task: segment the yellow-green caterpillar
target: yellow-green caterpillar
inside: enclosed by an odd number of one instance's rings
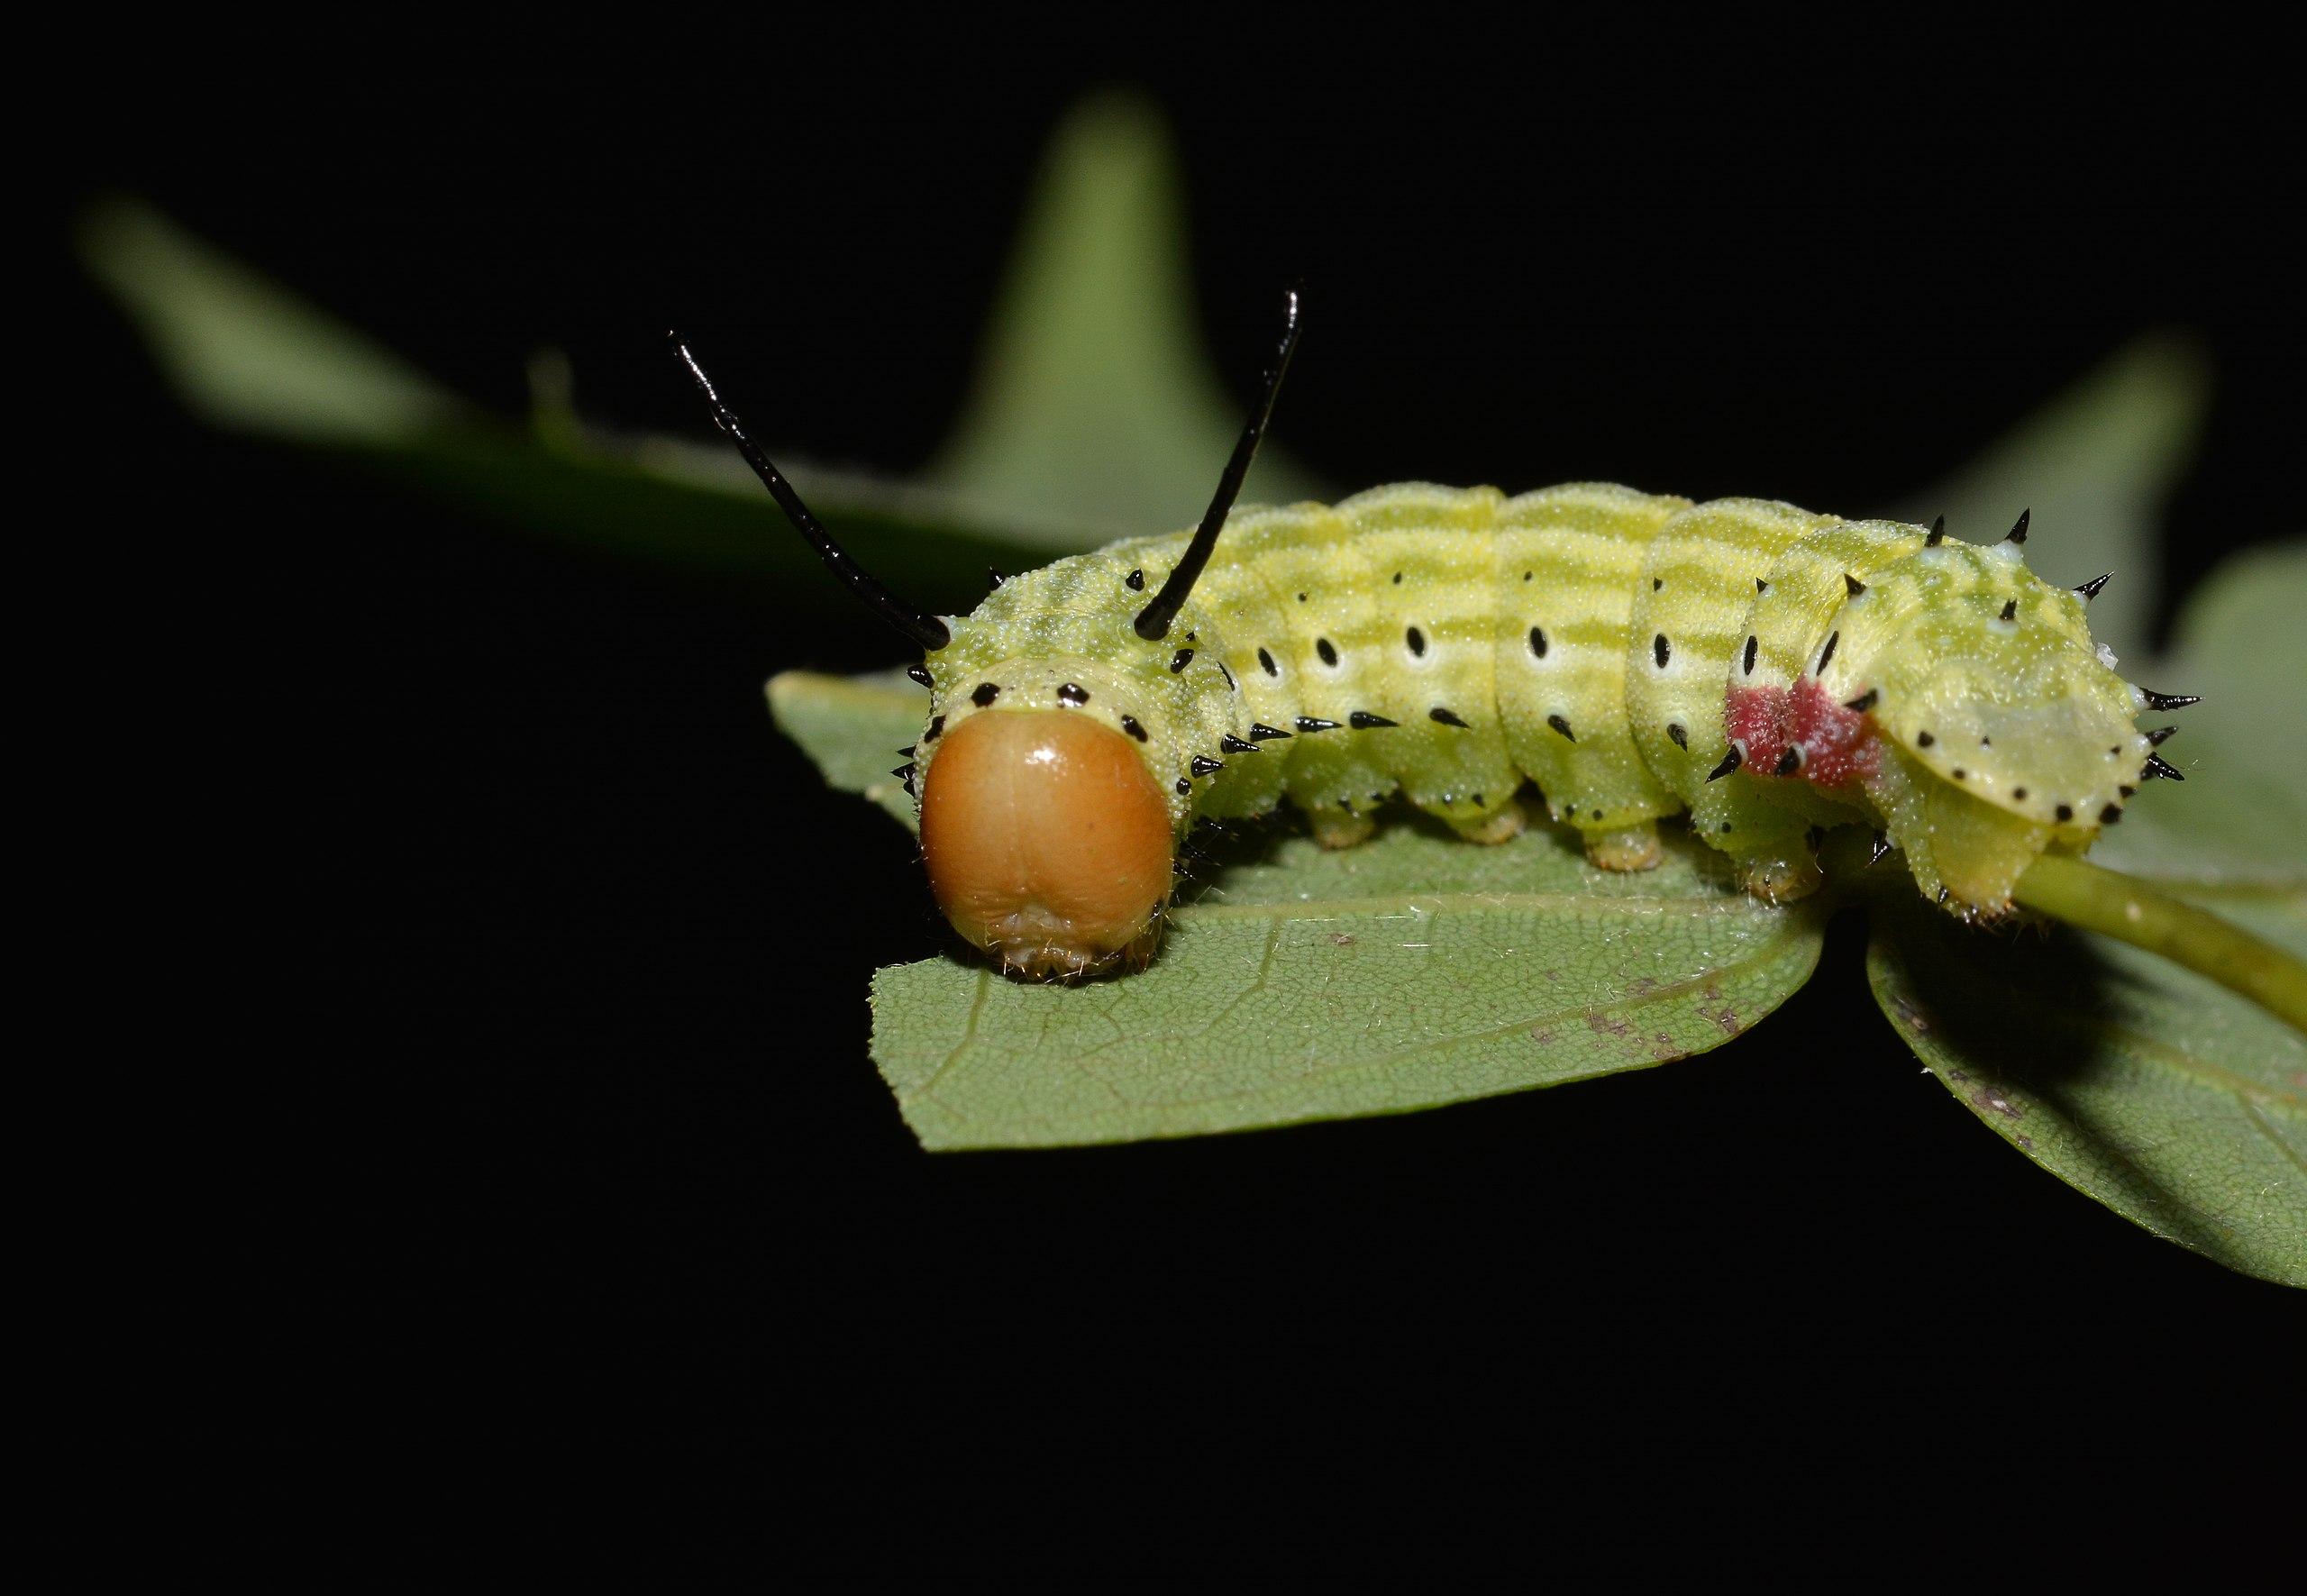
[[[1640,871],[1658,860],[1657,820],[1686,812],[1693,833],[1734,859],[1747,889],[1778,901],[1814,889],[1823,828],[1871,825],[1927,895],[1965,919],[2007,913],[2017,878],[2044,851],[2083,852],[2147,776],[2175,776],[2134,716],[2194,702],[2132,687],[2090,636],[2085,606],[2105,579],[2070,590],[2042,583],[2024,565],[2025,515],[2002,543],[1976,547],[1914,524],[1836,517],[1756,498],[1690,502],[1600,483],[1518,494],[1412,483],[1372,489],[1337,504],[1233,508],[1298,335],[1297,296],[1258,407],[1199,531],[1124,542],[1006,580],[969,616],[915,614],[854,570],[680,350],[722,425],[834,571],[924,646],[931,715],[900,773],[916,795],[932,888],[956,930],[1024,974],[1067,977],[1151,955],[1177,844],[1198,819],[1255,816],[1291,800],[1327,846],[1366,837],[1376,808],[1399,794],[1474,842],[1500,842],[1522,829],[1526,780],[1603,868]]]

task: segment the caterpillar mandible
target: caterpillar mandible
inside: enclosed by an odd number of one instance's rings
[[[1994,545],[1969,545],[1932,526],[1833,516],[1755,498],[1694,502],[1609,484],[1574,484],[1520,494],[1405,482],[1325,505],[1234,507],[1302,330],[1297,289],[1258,402],[1197,530],[1125,541],[1001,581],[971,616],[938,618],[912,610],[854,565],[745,431],[678,334],[670,340],[722,429],[834,575],[924,649],[930,718],[897,772],[915,797],[932,894],[953,928],[1014,974],[1072,979],[1153,956],[1182,837],[1198,819],[1259,816],[1290,799],[1327,847],[1357,844],[1396,793],[1473,843],[1504,842],[1524,828],[1526,782],[1601,869],[1639,871],[1659,861],[1658,821],[1680,814],[1761,898],[1791,901],[1821,884],[1816,848],[1827,827],[1871,825],[1876,858],[1897,848],[1922,894],[1965,920],[2009,914],[2014,882],[2044,852],[2084,853],[2146,779],[2179,775],[2153,751],[2175,728],[2139,731],[2134,717],[2196,702],[2129,685],[2089,632],[2085,607],[2107,578],[2069,590],[2043,583],[2023,563],[2029,516]]]

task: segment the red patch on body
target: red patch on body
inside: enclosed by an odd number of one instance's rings
[[[1725,712],[1725,731],[1729,739],[1743,747],[1743,767],[1758,775],[1769,775],[1794,738],[1791,711],[1792,694],[1785,689],[1769,687],[1735,688],[1728,689]]]
[[[1725,699],[1726,735],[1744,747],[1743,768],[1755,776],[1772,777],[1790,747],[1800,749],[1801,765],[1788,778],[1805,780],[1822,789],[1837,788],[1877,771],[1882,753],[1868,716],[1833,699],[1817,680],[1805,676],[1791,689],[1772,687],[1730,688]]]

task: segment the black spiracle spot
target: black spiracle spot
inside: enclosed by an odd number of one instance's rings
[[[1758,646],[1758,638],[1751,634],[1746,641],[1743,656],[1743,670],[1745,674],[1751,675],[1755,663]]]
[[[1267,649],[1262,646],[1257,651],[1257,657],[1263,671],[1270,677],[1279,677],[1278,666]]]
[[[1122,715],[1120,718],[1120,725],[1126,734],[1142,743],[1149,742],[1148,734],[1139,722],[1134,717],[1128,715]]]
[[[979,684],[971,695],[971,702],[979,707],[989,707],[996,699],[999,691],[998,685],[989,682]]]
[[[1666,731],[1667,736],[1678,747],[1686,751],[1688,747],[1687,731],[1681,723],[1669,723]]]
[[[1087,704],[1090,700],[1090,693],[1077,684],[1069,682],[1058,688],[1057,695],[1062,701],[1076,706]]]
[[[1662,670],[1667,666],[1671,654],[1670,643],[1666,636],[1662,633],[1654,637],[1653,651],[1656,667]]]
[[[1426,639],[1418,627],[1412,625],[1407,629],[1405,636],[1406,644],[1413,657],[1422,657],[1426,651]]]
[[[1528,646],[1534,657],[1544,660],[1548,651],[1548,643],[1541,626],[1534,625],[1528,631]]]
[[[1319,638],[1317,642],[1317,652],[1325,666],[1334,668],[1338,665],[1338,655],[1335,647],[1327,638]]]

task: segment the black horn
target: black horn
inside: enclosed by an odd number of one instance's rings
[[[1284,326],[1272,364],[1265,375],[1261,397],[1253,411],[1222,476],[1217,490],[1185,552],[1159,591],[1135,619],[1136,634],[1149,641],[1163,640],[1207,563],[1262,440],[1300,333],[1300,287],[1295,284],[1287,291]]]
[[[706,399],[716,424],[727,434],[791,523],[813,546],[828,570],[883,618],[930,652],[944,648],[952,639],[944,622],[906,606],[867,573],[835,542],[789,482],[750,436],[736,415],[720,397],[709,378],[678,332],[668,333],[669,342]]]

